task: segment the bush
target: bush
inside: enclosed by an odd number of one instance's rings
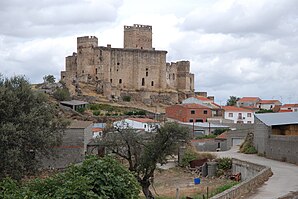
[[[100,108],[100,104],[90,104],[89,107],[90,110],[99,110]]]
[[[198,136],[194,139],[208,139],[215,138],[218,136],[211,134],[209,135],[204,135]]]
[[[244,149],[244,153],[247,154],[256,154],[257,152],[257,151],[254,146],[248,146],[248,147]]]
[[[219,129],[215,129],[213,132],[214,135],[219,135],[223,133],[225,133],[223,132],[230,130],[227,128],[223,128]]]
[[[77,112],[81,113],[81,114],[85,112],[86,108],[81,107],[77,109]]]
[[[67,88],[64,88],[60,89],[62,88],[57,88],[55,92],[54,91],[53,96],[56,100],[63,101],[69,100],[71,99],[69,91]]]
[[[122,99],[123,101],[130,102],[131,100],[131,96],[123,96]]]
[[[187,149],[186,150],[182,159],[181,165],[180,166],[184,167],[189,166],[189,162],[190,162],[194,160],[199,159],[197,158],[198,154],[195,151],[189,148]]]
[[[128,171],[125,167],[110,157],[99,159],[93,156],[88,158],[80,165],[76,165],[68,168],[64,173],[60,173],[45,179],[40,179],[38,178],[26,183],[27,184],[20,185],[15,181],[8,179],[3,180],[0,184],[0,198],[30,198],[37,199],[42,198],[46,199],[67,198],[101,198],[105,199],[110,198],[134,199],[139,198],[140,187],[134,175]]]
[[[223,157],[225,158],[219,158],[217,159],[218,165],[218,169],[221,169],[225,171],[231,169],[232,167],[232,159],[227,157]]]
[[[98,110],[94,110],[93,113],[93,115],[98,116],[100,115],[100,111]]]

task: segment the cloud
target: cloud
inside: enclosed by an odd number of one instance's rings
[[[75,32],[80,32],[85,29],[91,29],[95,30],[98,29],[100,24],[110,23],[116,20],[118,8],[122,5],[122,1],[118,0],[101,0],[95,1],[87,0],[81,1],[77,0],[71,1],[60,1],[56,0],[52,1],[46,0],[36,2],[32,0],[27,1],[16,0],[12,1],[4,1],[0,3],[1,10],[0,11],[0,34],[9,36],[20,37],[34,37],[34,38],[69,34],[73,34]]]

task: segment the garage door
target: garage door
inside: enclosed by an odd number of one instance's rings
[[[241,145],[244,140],[241,138],[232,138],[232,146],[237,146]]]

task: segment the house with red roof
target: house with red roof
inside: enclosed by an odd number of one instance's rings
[[[212,111],[212,117],[216,116],[220,116],[222,115],[221,106],[215,103],[214,101],[214,97],[210,97],[210,98],[203,96],[194,96],[196,97],[191,97],[186,99],[182,101],[182,104],[198,104],[203,105],[209,107]]]
[[[240,107],[232,106],[223,106],[224,114],[224,119],[232,120],[234,124],[235,123],[245,123],[249,124],[254,123],[254,111],[250,109]]]
[[[243,97],[239,99],[236,104],[238,108],[239,107],[242,107],[257,108],[257,103],[262,100],[258,97]]]
[[[146,118],[126,118],[128,119],[121,120],[113,123],[114,127],[126,128],[130,128],[142,130],[149,132],[153,132],[157,130],[156,129],[160,127],[160,123],[157,121],[152,119]]]
[[[261,109],[269,110],[273,110],[276,106],[280,106],[283,104],[278,100],[261,100],[257,103],[257,107]]]
[[[285,104],[280,107],[280,111],[278,112],[298,112],[298,104]]]
[[[210,107],[204,105],[192,103],[188,104],[179,104],[170,106],[166,108],[166,117],[177,121],[186,122],[206,122],[207,120],[208,117],[209,119],[212,115],[212,112]]]

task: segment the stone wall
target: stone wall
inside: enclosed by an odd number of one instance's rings
[[[108,44],[106,47],[102,46],[98,46],[98,39],[94,36],[77,37],[77,52],[70,56],[66,57],[66,70],[61,72],[61,78],[69,86],[73,81],[80,82],[89,83],[101,81],[98,92],[109,98],[113,95],[118,97],[122,91],[139,91],[164,93],[172,91],[182,93],[185,95],[191,95],[194,91],[194,74],[190,73],[190,61],[180,61],[169,64],[166,63],[166,57],[167,51],[161,50],[155,50],[152,46],[152,26],[135,24],[134,26],[124,26],[124,48],[113,48]],[[178,97],[174,97],[176,103],[179,101]]]
[[[265,124],[256,117],[255,116],[254,131],[254,145],[258,152],[258,153],[266,155],[266,147],[268,140],[269,136],[271,133],[271,127],[266,126]]]
[[[234,199],[243,198],[244,195],[249,193],[260,186],[271,177],[273,173],[269,167],[252,163],[235,159],[233,159],[233,172],[241,172],[241,176],[244,181],[243,181],[239,184],[211,198],[212,199]]]

